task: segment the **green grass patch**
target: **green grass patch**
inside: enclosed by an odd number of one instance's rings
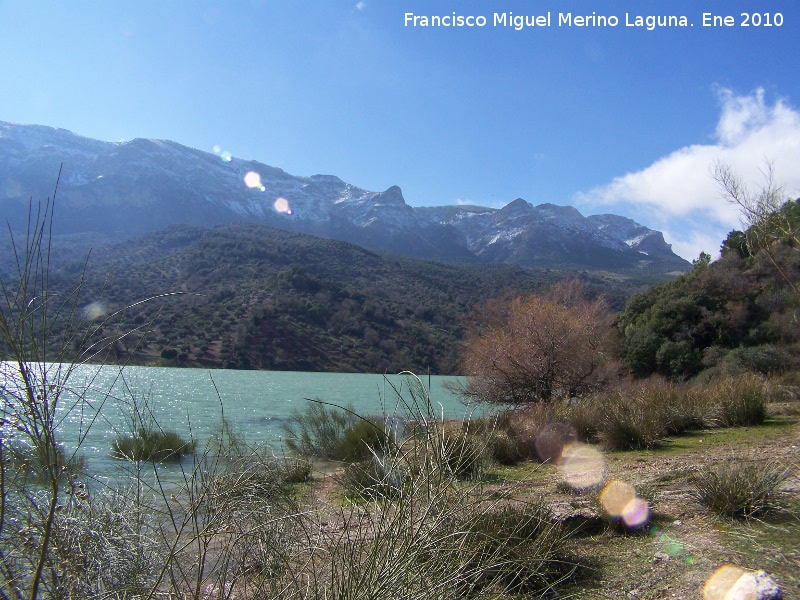
[[[502,480],[517,481],[531,481],[535,482],[542,481],[557,475],[557,466],[550,464],[544,464],[537,461],[529,461],[510,466],[504,465],[498,465],[491,469],[488,474]]]

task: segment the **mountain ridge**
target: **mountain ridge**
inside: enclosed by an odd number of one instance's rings
[[[56,224],[58,233],[97,232],[123,238],[181,223],[206,227],[244,221],[355,243],[364,247],[398,252],[422,258],[476,262],[502,262],[536,268],[581,268],[664,273],[685,271],[692,265],[674,254],[661,233],[619,215],[583,216],[575,207],[543,204],[537,206],[519,198],[500,208],[465,206],[412,207],[406,203],[399,185],[377,193],[345,182],[335,175],[294,176],[281,169],[250,160],[194,149],[171,141],[137,138],[127,142],[104,142],[42,125],[18,125],[0,121],[0,198],[11,226],[22,227],[29,197],[43,197],[51,193],[56,173],[62,170],[58,191],[60,211]]]

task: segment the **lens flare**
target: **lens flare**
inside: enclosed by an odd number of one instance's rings
[[[232,160],[232,155],[231,153],[227,151],[223,151],[220,155],[223,161],[227,162],[231,162]]]
[[[599,499],[604,511],[609,515],[615,517],[621,517],[623,514],[627,505],[635,499],[635,491],[633,485],[627,482],[615,479],[608,483],[599,494]]]
[[[673,557],[681,555],[684,551],[684,544],[677,538],[667,534],[663,535],[659,536],[659,539],[662,551]]]
[[[626,526],[633,529],[643,526],[649,521],[650,507],[647,501],[636,496],[634,486],[627,482],[619,480],[611,480],[604,488],[599,495],[599,499],[604,511],[611,517],[622,519]]]
[[[221,145],[215,144],[212,147],[212,149],[213,153],[219,155],[222,151]]]
[[[622,515],[622,520],[628,528],[635,529],[643,526],[648,523],[650,516],[650,506],[648,501],[639,497],[635,497],[623,508]]]
[[[707,581],[703,589],[703,600],[745,600],[751,598],[756,598],[756,579],[754,573],[732,565],[723,565],[715,571]]]
[[[279,197],[274,201],[274,207],[277,212],[283,213],[291,215],[292,213],[290,208],[289,203],[285,198]]]
[[[249,188],[258,188],[263,190],[264,188],[261,181],[260,174],[254,171],[250,171],[245,174],[244,179],[245,184]]]
[[[84,307],[83,308],[83,313],[85,317],[91,320],[99,318],[103,316],[107,313],[107,309],[104,303],[100,301],[94,301]]]
[[[573,442],[563,448],[558,464],[565,481],[575,489],[588,489],[601,483],[604,475],[605,463],[602,453],[591,446],[578,442]]]

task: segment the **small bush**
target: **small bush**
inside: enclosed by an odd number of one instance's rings
[[[280,463],[280,468],[283,479],[285,483],[290,484],[302,483],[310,480],[312,476],[312,463],[306,460],[286,459]]]
[[[441,539],[447,543],[437,551],[446,557],[450,552],[458,555],[461,596],[498,597],[523,597],[542,597],[553,585],[574,571],[574,566],[564,559],[564,544],[566,536],[559,526],[553,523],[548,507],[541,502],[508,505],[490,510],[477,512],[469,511],[452,520],[453,531]]]
[[[382,450],[388,446],[388,440],[382,419],[374,418],[360,419],[345,430],[341,439],[334,449],[332,458],[349,462],[363,460],[372,456],[373,451]]]
[[[529,459],[536,458],[534,440],[542,425],[535,411],[529,409],[504,411],[495,416],[484,417],[479,419],[471,419],[464,422],[464,432],[485,441],[487,457],[500,464],[510,466]]]
[[[725,362],[730,364],[733,372],[747,371],[766,375],[786,371],[792,368],[796,362],[791,353],[784,349],[769,344],[750,347],[741,347],[733,350],[725,357]]]
[[[734,459],[712,469],[708,469],[696,476],[692,482],[692,496],[702,504],[722,516],[734,518],[749,518],[762,515],[781,506],[783,496],[781,488],[789,476],[789,470],[779,464]]]
[[[487,450],[491,458],[499,464],[509,466],[517,464],[529,457],[528,448],[530,445],[521,440],[515,439],[510,432],[500,430],[492,433],[487,441]]]
[[[715,412],[714,417],[715,424],[721,427],[748,426],[762,424],[766,418],[767,412],[766,408],[768,396],[765,383],[761,378],[751,375],[745,375],[734,378],[729,378],[709,385],[706,389],[714,405]]]
[[[569,423],[573,426],[579,439],[588,442],[593,442],[599,440],[600,425],[598,408],[599,404],[595,397],[572,398],[567,401],[554,404],[552,408],[552,417],[554,421]]]
[[[449,433],[445,432],[438,441],[437,458],[441,467],[457,479],[466,480],[473,480],[480,479],[485,471],[487,460],[487,446],[472,435]]]
[[[534,447],[538,458],[541,462],[551,464],[558,464],[563,451],[566,446],[577,441],[578,436],[576,429],[572,424],[554,421],[545,426],[536,438],[534,443]]]
[[[63,586],[55,588],[64,595],[54,593],[52,597],[76,598],[133,597],[145,594],[155,584],[156,576],[167,557],[165,549],[158,543],[152,515],[118,491],[98,490],[90,494],[81,494],[82,500],[74,496],[57,515],[54,524],[54,556],[62,573]]]
[[[679,435],[687,431],[700,429],[710,426],[713,421],[713,408],[702,388],[692,389],[686,386],[679,386],[665,382],[664,389],[661,394],[657,394],[652,400],[658,403],[666,409],[666,433]]]
[[[140,427],[136,436],[117,438],[112,445],[112,450],[115,457],[130,460],[159,462],[180,461],[184,456],[194,454],[196,445],[195,441],[186,441],[176,432],[168,430],[154,430]]]
[[[667,430],[667,416],[665,407],[653,404],[646,390],[637,390],[632,393],[618,393],[605,395],[598,403],[602,408],[600,415],[600,437],[605,447],[609,450],[642,449],[655,447],[663,438]]]
[[[364,460],[372,455],[372,451],[384,448],[389,443],[382,417],[362,418],[349,409],[329,407],[318,402],[310,403],[305,412],[294,411],[289,423],[284,424],[285,442],[289,450],[299,455],[351,462]]]
[[[294,411],[289,422],[282,424],[285,435],[284,441],[289,450],[300,455],[336,459],[336,453],[346,430],[358,421],[358,417],[354,414],[343,409],[335,409],[318,402],[311,402],[304,411]]]

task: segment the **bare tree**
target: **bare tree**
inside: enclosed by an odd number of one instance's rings
[[[604,299],[586,300],[584,285],[576,281],[558,283],[545,295],[530,294],[515,297],[509,301],[493,301],[483,306],[474,330],[468,335],[462,367],[470,377],[463,391],[467,397],[485,402],[517,404],[550,400],[555,396],[572,396],[596,388],[598,367],[604,362],[603,345],[610,331],[610,313]]]

